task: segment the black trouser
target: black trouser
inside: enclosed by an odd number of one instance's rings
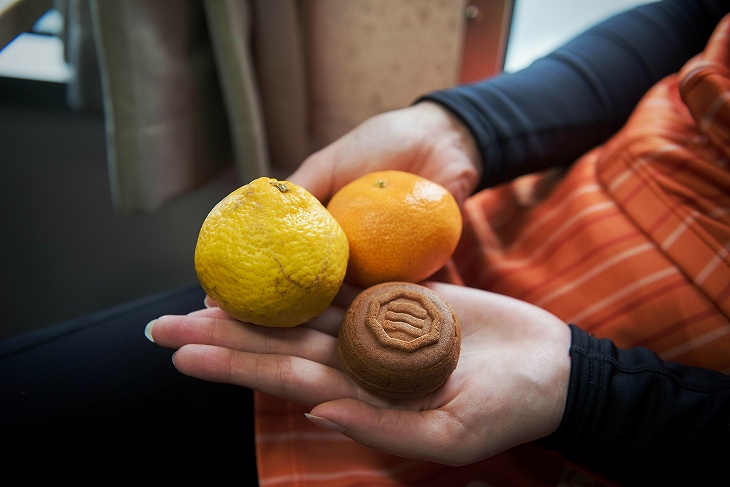
[[[18,472],[24,481],[36,478],[71,479],[109,479],[126,478],[202,481],[230,480],[241,486],[256,485],[252,392],[244,388],[207,382],[182,375],[172,366],[171,351],[149,342],[144,335],[144,326],[152,319],[165,314],[184,314],[202,307],[203,291],[195,286],[127,304],[0,342],[0,463],[5,473]]]

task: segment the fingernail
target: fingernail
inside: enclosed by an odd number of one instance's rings
[[[146,326],[144,332],[146,337],[150,342],[155,343],[152,334],[152,329],[154,325],[156,320],[151,320]]]
[[[175,354],[178,352],[176,351],[172,353],[171,359],[174,366],[175,359],[174,361],[175,357]]]
[[[320,427],[327,430],[335,431],[339,433],[343,433],[345,431],[343,427],[325,418],[314,415],[305,412],[305,417],[311,421],[311,422]]]

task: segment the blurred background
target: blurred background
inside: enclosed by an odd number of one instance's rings
[[[211,144],[233,144],[230,160],[184,187],[152,200],[125,205],[120,193],[120,168],[130,156],[120,152],[120,124],[111,127],[110,109],[99,93],[87,88],[86,99],[78,102],[78,64],[70,63],[68,14],[69,2],[0,0],[0,314],[0,338],[9,337],[133,300],[197,284],[192,257],[198,230],[209,210],[225,195],[247,181],[247,174],[236,161],[235,133],[213,138]],[[516,71],[602,18],[645,1],[631,0],[526,0],[506,1],[416,0],[397,2],[382,0],[358,0],[338,4],[325,0],[299,2],[307,8],[294,16],[304,40],[303,71],[307,93],[304,103],[275,107],[282,95],[269,91],[260,72],[283,67],[261,67],[261,49],[256,50],[258,96],[270,99],[258,115],[267,129],[278,127],[278,139],[267,133],[258,170],[285,177],[298,160],[373,113],[406,105],[420,93],[502,71]],[[403,45],[398,36],[429,35],[414,19],[421,19],[447,39],[444,59],[454,59],[440,78],[424,76],[430,65],[418,60],[419,52],[383,52],[382,46],[370,46],[372,34],[358,37],[350,22],[372,33],[372,25],[390,29],[380,41]],[[188,166],[175,167],[177,155],[173,146],[164,165],[140,176],[159,180],[156,197],[167,180],[187,178]],[[249,13],[281,19],[281,13],[261,10],[285,5],[277,0],[253,3]],[[430,84],[398,83],[400,91],[387,81],[407,70],[413,78],[424,79]],[[296,114],[307,135],[299,143],[290,128],[295,116],[282,118],[281,114]],[[440,9],[450,15],[450,23],[429,21],[424,9]],[[379,69],[378,62],[396,63],[406,57],[412,61],[405,69]],[[329,40],[348,35],[344,50],[334,51]],[[149,2],[173,9],[181,0]],[[231,95],[224,79],[222,93],[224,106]],[[385,18],[401,18],[401,27],[388,24]],[[365,87],[359,73],[370,65]],[[218,53],[218,78],[226,77]],[[398,16],[386,12],[394,4],[399,4]],[[113,69],[126,73],[123,60]],[[341,5],[357,5],[353,11],[344,11]],[[208,19],[206,29],[213,32],[215,24]],[[278,158],[296,158],[277,165]],[[103,53],[108,58],[114,54],[108,47]],[[210,20],[215,13],[202,9]],[[387,91],[369,91],[373,85]],[[130,26],[141,19],[130,18]],[[237,117],[228,110],[228,119]]]

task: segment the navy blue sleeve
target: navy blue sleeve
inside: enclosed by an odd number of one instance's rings
[[[448,108],[465,123],[475,137],[484,168],[480,187],[491,186],[520,175],[557,165],[569,164],[581,155],[604,141],[623,124],[643,94],[660,79],[679,70],[688,59],[702,50],[719,20],[730,10],[728,0],[664,0],[639,6],[610,18],[589,29],[553,52],[518,72],[501,74],[483,81],[431,93],[418,99],[437,102]]]
[[[553,434],[538,441],[537,445],[562,452],[567,458],[623,483],[641,485],[703,485],[702,480],[726,477],[726,462],[730,455],[730,377],[712,370],[690,367],[663,361],[651,351],[645,348],[619,349],[609,339],[599,339],[589,335],[574,325],[570,325],[572,335],[570,380],[566,408],[562,422]]]

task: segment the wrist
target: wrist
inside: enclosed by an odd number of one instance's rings
[[[572,359],[570,355],[570,349],[572,342],[572,332],[570,326],[565,325],[556,336],[556,345],[553,357],[553,366],[550,402],[545,404],[546,410],[550,411],[545,425],[545,429],[536,442],[542,446],[546,446],[550,443],[553,436],[559,429],[563,421],[567,406],[568,395],[570,384],[570,378],[572,363]]]

